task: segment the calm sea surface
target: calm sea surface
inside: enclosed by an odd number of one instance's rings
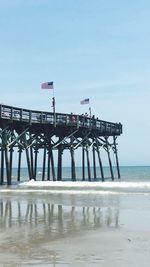
[[[121,176],[121,180],[124,181],[149,181],[150,179],[150,166],[127,166],[123,167],[120,167]],[[63,180],[71,180],[71,169],[68,167],[64,167],[62,172]],[[22,168],[21,173],[21,181],[27,181],[28,179],[28,175],[27,168]],[[76,167],[76,176],[78,180],[82,180],[82,170],[80,167]],[[104,167],[104,175],[106,180],[110,180],[110,171],[108,167]],[[42,174],[42,168],[38,168],[37,171],[37,180],[41,180]],[[13,171],[13,177],[14,183],[16,180],[17,172],[17,168],[14,168]],[[99,168],[98,167],[96,171],[97,173],[97,179],[98,181],[102,180],[98,177],[101,177]],[[116,168],[113,169],[114,175],[116,177],[117,177],[117,173]],[[94,173],[93,175],[93,170],[91,167],[91,176],[93,180]],[[88,181],[87,174],[87,169],[85,168],[86,181],[87,179]],[[45,181],[46,179],[46,174],[45,176]]]
[[[148,211],[150,210],[150,167],[121,167],[121,180],[115,179],[115,182],[109,183],[110,179],[106,179],[106,182],[102,183],[94,182],[99,186],[91,188],[91,181],[88,186],[80,188],[65,188],[65,186],[59,190],[53,190],[49,187],[39,186],[31,186],[22,183],[28,180],[28,176],[27,169],[23,169],[21,175],[21,185],[16,184],[16,169],[13,170],[13,185],[9,187],[5,185],[0,187],[0,266],[99,266],[110,266],[105,257],[105,252],[100,250],[101,237],[106,237],[108,233],[114,233],[118,234],[122,231],[140,231],[144,228],[148,231],[150,223],[150,216]],[[68,180],[70,176],[70,168],[63,168],[63,174],[64,180]],[[129,261],[127,265],[123,265],[119,260],[113,263],[117,266],[130,266]],[[81,168],[77,168],[77,177],[81,178]],[[105,176],[109,177],[109,169],[105,167]],[[41,169],[38,169],[38,180],[41,180]],[[131,266],[134,266],[133,261]]]

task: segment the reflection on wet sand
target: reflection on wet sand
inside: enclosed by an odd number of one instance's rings
[[[0,256],[4,257],[6,264],[8,259],[7,254],[9,251],[9,256],[13,255],[17,259],[14,259],[14,263],[20,259],[26,261],[30,258],[37,263],[44,261],[53,263],[58,261],[57,251],[53,250],[52,242],[58,240],[65,238],[71,238],[86,233],[86,231],[109,227],[118,228],[119,214],[118,206],[112,207],[105,206],[101,207],[75,206],[70,206],[51,203],[44,203],[44,201],[35,202],[35,201],[25,199],[21,201],[4,198],[0,200],[0,236],[1,240],[0,247]],[[49,244],[49,249],[48,251],[44,249],[44,244]]]
[[[34,225],[40,225],[48,228],[50,232],[54,232],[57,236],[57,232],[66,233],[73,230],[80,230],[83,228],[87,229],[90,228],[98,228],[103,226],[112,227],[118,227],[118,217],[119,215],[118,208],[111,207],[107,207],[102,208],[98,207],[84,207],[66,206],[58,204],[44,203],[35,203],[29,202],[25,204],[24,202],[22,207],[19,201],[13,204],[8,200],[6,201],[0,200],[0,227],[6,228],[16,227],[16,225],[20,226],[26,223],[31,226]]]

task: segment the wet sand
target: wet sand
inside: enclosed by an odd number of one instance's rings
[[[139,267],[144,266],[149,266],[150,258],[150,239],[146,232],[141,234],[137,232],[124,231],[118,230],[110,229],[102,232],[96,231],[93,233],[89,233],[86,235],[74,238],[73,240],[69,238],[61,242],[57,241],[53,243],[53,249],[58,252],[57,258],[57,262],[62,266],[101,266],[105,267],[114,266],[118,267],[131,266]],[[48,249],[49,245],[44,248]]]
[[[94,266],[111,267],[109,266],[122,267],[148,267],[150,260],[150,194],[107,194],[99,196],[78,194],[76,195],[61,194],[48,196],[33,194],[26,194],[21,197],[15,194],[3,195],[1,202],[3,205],[3,213],[1,209],[0,225],[1,226],[0,237],[0,266],[80,266]],[[18,214],[17,208],[19,203],[20,209],[23,204],[23,210]]]

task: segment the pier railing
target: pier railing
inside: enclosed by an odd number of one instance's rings
[[[115,123],[101,120],[93,117],[91,118],[84,115],[68,114],[58,113],[54,114],[53,112],[48,112],[31,110],[19,108],[1,104],[0,107],[0,119],[7,120],[9,120],[13,122],[25,122],[30,124],[41,124],[46,125],[44,124],[55,125],[56,127],[67,126],[73,126],[79,128],[81,127],[84,128],[96,130],[102,133],[107,133],[110,135],[120,135],[122,132],[122,124],[120,123]]]

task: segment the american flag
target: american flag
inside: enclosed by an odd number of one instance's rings
[[[41,84],[41,88],[44,89],[54,89],[53,84],[53,82],[45,82]]]
[[[80,100],[80,104],[89,104],[89,98],[88,98],[86,99],[85,99],[81,101]]]

